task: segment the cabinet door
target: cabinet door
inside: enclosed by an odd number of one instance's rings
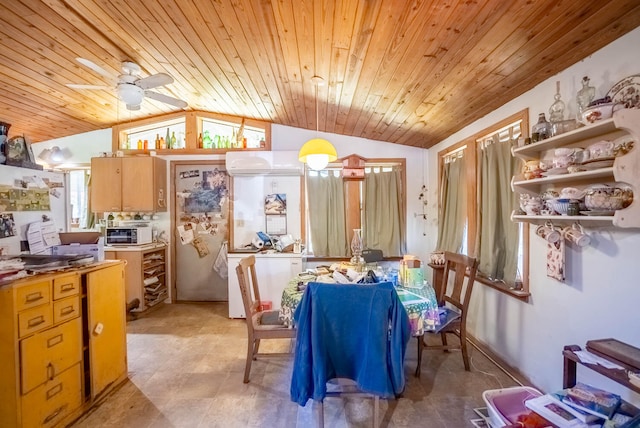
[[[123,158],[122,187],[122,210],[126,212],[137,211],[154,211],[156,195],[154,193],[153,166],[154,157],[131,157],[129,158]]]
[[[167,182],[167,166],[165,160],[157,157],[153,157],[154,161],[153,177],[154,183],[154,189],[153,191],[155,195],[154,204],[154,211],[161,212],[167,212],[167,190],[166,186]]]
[[[91,208],[93,212],[105,212],[122,211],[121,199],[122,165],[122,158],[108,158],[91,158]]]
[[[125,272],[125,298],[127,303],[128,303],[137,298],[140,302],[140,310],[144,310],[144,302],[142,276],[142,253],[138,251],[118,251],[115,258],[126,261]]]
[[[91,382],[91,397],[94,398],[107,387],[127,372],[126,353],[126,312],[123,264],[122,263],[91,272],[86,275],[87,301],[87,324],[89,339],[89,374]]]

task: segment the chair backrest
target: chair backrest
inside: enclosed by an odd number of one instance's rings
[[[463,323],[466,316],[467,309],[475,280],[478,264],[477,259],[460,254],[449,252],[445,252],[444,256],[445,262],[442,283],[438,285],[436,292],[439,306],[442,306],[448,303],[456,307],[461,313]],[[452,280],[449,279],[453,276]]]
[[[338,284],[309,282],[302,300],[296,311],[296,324],[298,329],[291,391],[292,399],[302,405],[310,398],[321,401],[326,392],[326,382],[331,378],[346,378],[354,380],[362,390],[387,398],[392,397],[403,390],[405,381],[403,367],[406,344],[410,337],[409,319],[391,283],[387,282],[375,284]]]
[[[259,311],[260,297],[258,283],[255,268],[255,255],[251,255],[241,259],[236,267],[236,273],[237,275],[245,311],[246,318],[249,322],[253,314]]]

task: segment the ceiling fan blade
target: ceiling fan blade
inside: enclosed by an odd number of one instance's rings
[[[93,62],[87,59],[79,57],[77,57],[76,60],[85,66],[91,69],[97,73],[106,77],[110,79],[116,79],[116,77],[112,74],[108,72],[104,69]]]
[[[168,104],[180,108],[185,108],[189,105],[185,101],[172,97],[160,93],[149,91],[145,91],[144,93],[146,97]]]
[[[149,89],[157,87],[166,85],[174,82],[173,78],[167,74],[163,73],[158,73],[135,81],[135,85],[143,89]]]
[[[80,89],[101,90],[109,90],[113,88],[111,86],[101,85],[95,85],[75,84],[66,84],[67,87],[75,89]]]

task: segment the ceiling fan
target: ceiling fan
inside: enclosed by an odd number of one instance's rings
[[[76,58],[77,61],[99,74],[105,76],[115,84],[115,89],[119,99],[125,103],[128,110],[139,110],[144,97],[147,97],[179,108],[183,108],[187,107],[187,103],[182,100],[156,92],[148,90],[150,89],[174,83],[174,79],[166,73],[158,73],[144,78],[140,77],[141,73],[141,68],[138,64],[128,61],[123,62],[121,66],[122,74],[116,77],[88,59],[82,58]],[[76,89],[101,90],[113,90],[114,86],[98,85],[72,84],[68,84],[65,86]]]

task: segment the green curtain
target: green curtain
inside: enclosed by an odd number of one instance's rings
[[[401,171],[395,170],[393,171],[376,173],[372,172],[365,175],[364,186],[364,217],[363,234],[364,242],[367,248],[382,250],[384,257],[400,256],[406,253],[405,225],[406,219],[403,205]]]
[[[487,145],[480,151],[479,184],[478,224],[476,246],[476,254],[479,260],[479,270],[491,279],[513,283],[516,277],[519,242],[518,224],[510,220],[512,210],[516,207],[516,193],[511,191],[510,184],[511,177],[515,174],[517,161],[511,154],[512,140],[500,142],[496,134],[492,144]]]
[[[442,251],[460,252],[466,224],[466,205],[467,193],[465,177],[466,171],[464,157],[457,157],[444,165],[440,194],[442,199],[438,224],[438,238],[436,248]]]
[[[307,193],[309,212],[310,237],[312,250],[315,256],[324,256],[347,257],[349,253],[348,250],[346,229],[344,191],[342,177],[336,177],[330,172],[328,176],[316,175],[318,176],[307,176]]]

